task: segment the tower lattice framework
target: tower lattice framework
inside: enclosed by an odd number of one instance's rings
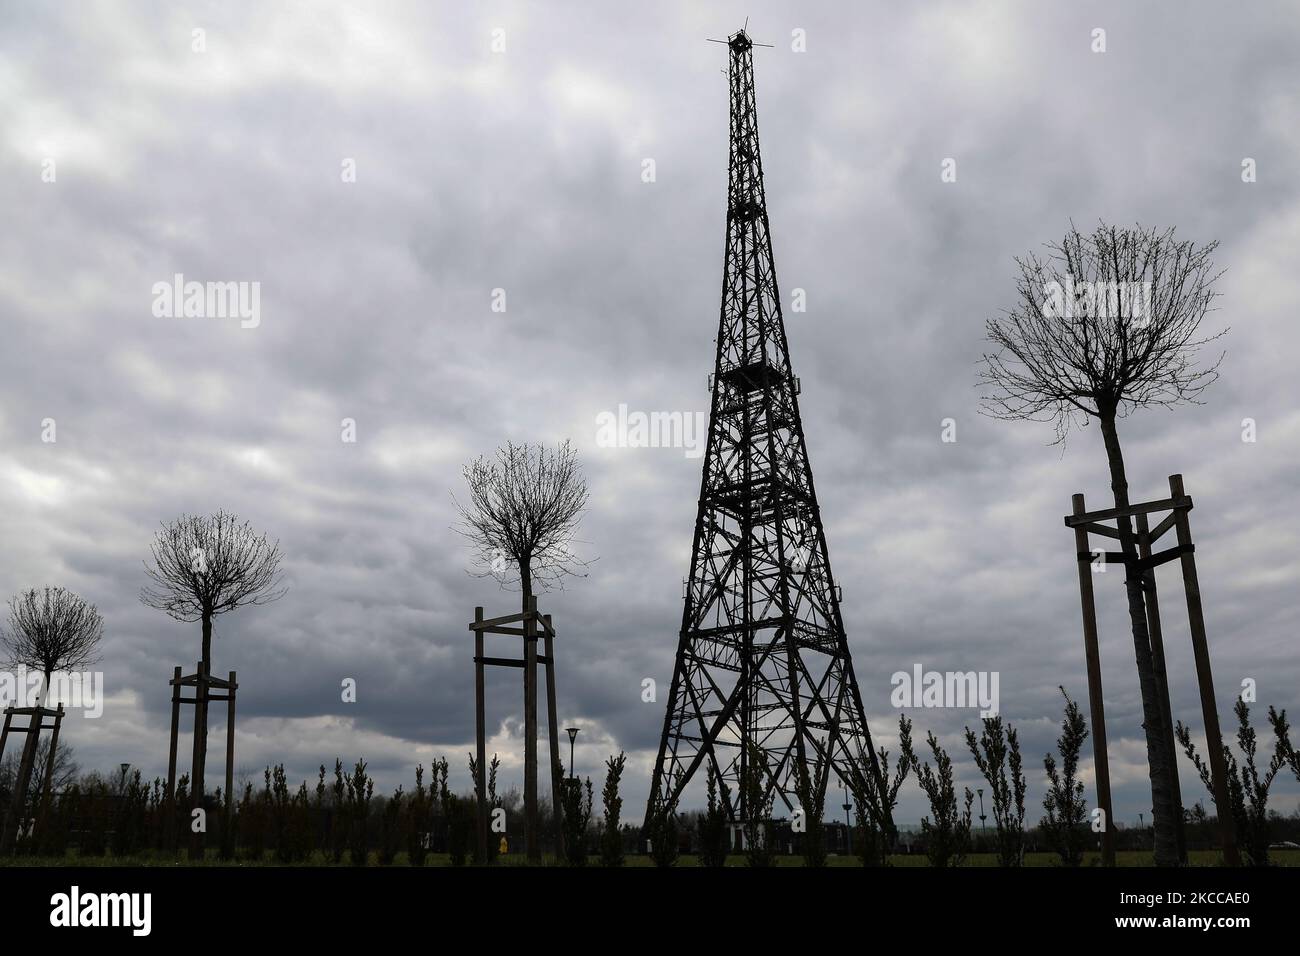
[[[751,40],[744,30],[729,38],[730,149],[725,258],[709,431],[678,649],[647,811],[647,824],[656,810],[672,810],[695,773],[712,769],[720,781],[719,796],[731,820],[748,819],[744,781],[750,765],[748,741],[766,756],[764,807],[771,798],[775,812],[801,806],[800,785],[827,783],[832,772],[851,786],[878,792],[880,778],[846,639],[799,412],[799,381],[792,373],[771,246],[758,139]],[[811,776],[820,765],[820,782]]]

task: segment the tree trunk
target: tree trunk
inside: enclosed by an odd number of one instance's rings
[[[537,711],[536,636],[536,621],[524,620],[524,636],[525,757],[525,779],[524,784],[526,857],[530,863],[540,863],[542,858],[539,835],[537,746],[538,738]],[[526,556],[520,560],[520,574],[522,597],[522,610],[526,614],[530,609],[532,595],[530,559]]]
[[[1170,750],[1163,718],[1150,641],[1141,576],[1136,567],[1137,550],[1130,517],[1122,516],[1117,519],[1121,548],[1127,559],[1125,563],[1125,584],[1139,680],[1152,796],[1152,812],[1154,839],[1154,861],[1157,866],[1174,866],[1178,864],[1177,819],[1172,797],[1171,774],[1177,771],[1166,759]],[[1109,465],[1114,502],[1117,509],[1128,508],[1130,504],[1123,457],[1116,429],[1115,413],[1111,411],[1099,418]]]
[[[209,691],[207,680],[211,673],[212,659],[211,655],[212,621],[210,615],[205,615],[202,620],[202,667],[197,690],[199,702],[196,706],[196,735],[197,739],[194,778],[191,782],[192,792],[196,801],[195,806],[201,806],[204,792],[208,729],[208,697]]]
[[[208,727],[207,700],[209,691],[207,679],[211,672],[211,650],[212,622],[210,613],[202,616],[202,656],[195,689],[195,722],[191,782],[191,809],[200,809],[204,807],[204,788]],[[204,833],[194,832],[191,817],[191,837],[188,854],[192,860],[203,858]]]
[[[40,707],[47,707],[52,678],[52,669],[44,671],[44,687]],[[57,737],[53,736],[48,750],[46,767],[52,771],[56,755]],[[49,788],[44,785],[44,777],[50,774],[44,774],[41,795],[42,800],[48,800],[50,796]],[[33,754],[33,762],[37,754],[34,749]]]

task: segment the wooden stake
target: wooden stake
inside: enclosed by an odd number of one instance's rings
[[[479,861],[484,865],[488,863],[487,847],[488,817],[486,777],[485,706],[484,633],[481,628],[484,607],[478,606],[475,610],[475,635],[475,698],[477,775],[476,786],[478,798],[477,805],[477,853]]]
[[[175,816],[176,771],[181,693],[181,683],[182,669],[179,665],[174,668],[172,683],[172,706],[167,789],[167,817],[165,823],[165,831],[166,845],[168,849],[175,849]]]
[[[1217,710],[1202,606],[1187,509],[1177,509],[1175,522],[1178,544],[1187,548],[1180,558],[1183,576],[1193,649],[1198,679],[1217,814],[1225,863],[1233,867],[1240,864],[1233,819],[1228,798],[1222,739]],[[1168,478],[1172,498],[1184,498],[1182,475],[1173,475]]]
[[[525,727],[525,840],[527,858],[530,863],[540,863],[542,858],[541,849],[538,839],[538,783],[537,750],[538,731],[537,716],[537,664],[536,597],[530,595],[528,602],[528,612],[524,624],[525,664],[524,671]]]
[[[53,775],[62,720],[65,714],[63,703],[59,702],[54,713],[54,721],[47,759],[47,764],[42,784],[42,795],[37,819],[38,832],[43,832],[48,820],[53,797],[52,791]]]
[[[1186,865],[1187,859],[1183,807],[1178,771],[1177,754],[1172,715],[1155,573],[1154,568],[1147,568],[1141,576],[1159,703],[1164,722],[1166,761],[1171,770],[1170,779],[1175,816],[1175,830],[1179,863]],[[1148,515],[1139,513],[1135,518],[1138,535],[1139,555],[1142,559],[1149,559],[1152,553]]]
[[[51,796],[55,760],[62,719],[65,715],[63,704],[59,701],[54,716],[54,723],[50,740],[47,762],[42,788],[42,801],[48,801]]]
[[[0,759],[2,761],[10,730],[13,712],[13,707],[11,706],[4,710],[5,717],[3,726],[3,730],[0,734]]]
[[[233,795],[234,737],[236,700],[236,672],[232,670],[229,674],[225,782],[226,795],[225,824],[227,828],[233,826],[233,810],[234,806]],[[229,839],[229,845],[233,847],[233,839]],[[231,832],[228,828],[227,833]]]
[[[551,621],[551,615],[543,615],[546,626],[544,630],[544,649],[548,703],[548,731],[550,743],[552,802],[553,812],[556,828],[556,840],[557,854],[562,858],[565,853],[562,790],[562,767],[559,748],[554,661],[554,650]]]

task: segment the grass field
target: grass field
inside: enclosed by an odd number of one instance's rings
[[[0,862],[0,866],[36,867],[81,866],[98,867],[124,866],[131,867],[181,867],[194,865],[216,867],[280,866],[269,857],[263,861],[220,861],[213,852],[204,863],[192,864],[185,859],[159,855],[144,855],[119,859],[111,856],[83,857],[71,854],[64,858],[38,857],[23,857]],[[1121,867],[1152,866],[1152,853],[1143,851],[1117,852],[1117,865]],[[1189,862],[1192,866],[1211,867],[1221,865],[1218,851],[1191,851]],[[1300,866],[1300,851],[1274,851],[1270,861],[1277,866]],[[894,855],[890,864],[899,867],[925,867],[929,863],[924,855]],[[1033,867],[1050,867],[1060,865],[1055,854],[1029,853],[1025,865]],[[997,867],[996,854],[972,854],[963,865],[970,867]],[[827,864],[832,867],[861,867],[857,857],[831,856]],[[451,867],[450,858],[444,854],[429,854],[426,865],[432,867]],[[651,857],[628,855],[625,866],[634,867],[652,867]],[[799,856],[777,856],[776,865],[784,867],[798,867],[804,864]],[[522,866],[526,863],[521,855],[508,855],[498,859],[497,865]],[[293,866],[322,867],[334,866],[316,854],[311,861]],[[692,867],[697,865],[696,856],[682,855],[677,866]],[[728,858],[727,866],[745,867],[745,858],[739,854]],[[1088,854],[1084,866],[1096,866],[1100,864],[1099,854]],[[407,866],[405,854],[399,854],[394,866]],[[599,866],[599,858],[594,856],[589,859],[590,866]],[[547,859],[544,865],[557,865],[553,857]],[[376,865],[372,854],[370,866]]]

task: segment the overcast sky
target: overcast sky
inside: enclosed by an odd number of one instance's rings
[[[627,817],[641,816],[675,652],[701,464],[678,449],[597,448],[596,417],[605,410],[706,412],[722,255],[727,149],[726,48],[704,41],[751,23],[758,105],[774,253],[784,296],[805,289],[807,312],[785,314],[808,442],[861,693],[878,743],[898,749],[890,675],[912,669],[998,671],[1003,715],[1020,729],[1030,778],[1030,822],[1041,816],[1041,758],[1058,735],[1062,686],[1087,704],[1073,537],[1061,523],[1075,491],[1103,508],[1110,488],[1095,427],[1051,448],[1052,428],[978,416],[975,385],[985,320],[1013,304],[1014,259],[1060,237],[1070,220],[1176,226],[1184,238],[1220,242],[1217,327],[1230,326],[1221,378],[1199,406],[1143,413],[1121,423],[1134,499],[1166,497],[1168,474],[1185,474],[1222,723],[1244,678],[1258,681],[1260,736],[1268,703],[1300,711],[1296,605],[1300,415],[1296,399],[1300,14],[1292,4],[1128,3],[851,4],[701,3],[34,4],[0,1],[0,593],[58,583],[96,603],[106,619],[104,716],[72,719],[63,732],[85,770],[131,764],[165,775],[170,669],[198,659],[200,630],[139,604],[143,560],[159,522],[187,511],[232,510],[282,542],[288,596],[218,619],[213,669],[240,672],[237,765],[243,775],[282,760],[295,780],[338,757],[368,759],[383,791],[413,783],[414,764],[445,754],[464,788],[473,733],[472,608],[508,613],[517,597],[465,572],[471,556],[451,528],[463,463],[507,440],[575,441],[593,493],[581,535],[596,560],[588,577],[541,601],[556,619],[560,724],[578,724],[577,771],[597,775],[607,754],[628,751]],[[1151,806],[1132,647],[1118,572],[1097,581],[1115,811],[1129,821]],[[156,317],[152,287],[180,273],[190,280],[260,283],[260,320]],[[1161,574],[1174,715],[1203,728],[1178,579],[1172,565]],[[489,681],[489,721],[507,785],[521,779],[521,693],[513,670]],[[976,710],[909,710],[955,754],[961,784],[979,785],[960,736]],[[897,817],[917,821],[925,800],[909,783]],[[1300,786],[1284,779],[1274,806],[1295,810]],[[1207,796],[1183,760],[1186,802]],[[641,701],[642,679],[658,681],[658,702]],[[956,420],[957,442],[941,443],[942,419]],[[342,703],[339,683],[350,676],[359,701]],[[940,181],[944,159],[956,159],[957,182]],[[342,419],[356,420],[356,443],[341,441]]]

